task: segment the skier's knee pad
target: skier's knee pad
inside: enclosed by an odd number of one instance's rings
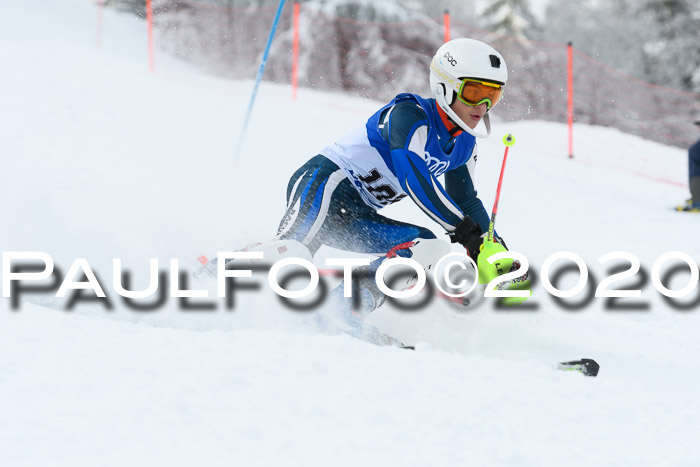
[[[450,244],[445,241],[438,239],[427,239],[419,238],[410,243],[413,243],[408,249],[411,254],[406,256],[419,263],[426,271],[431,270],[438,261],[444,256],[450,252],[451,248]]]
[[[307,247],[300,242],[292,239],[285,239],[281,240],[276,240],[250,245],[244,248],[243,251],[256,252],[262,252],[264,257],[262,261],[266,263],[273,263],[279,260],[292,257],[296,257],[311,261],[312,257],[311,253]]]
[[[418,238],[416,240],[399,245],[393,248],[386,256],[387,259],[399,256],[411,259],[415,261],[427,272],[431,271],[440,259],[451,251],[451,245],[442,240]],[[398,289],[403,290],[412,286],[417,283],[417,276],[415,270],[409,266],[398,266],[392,269],[392,275],[391,280],[399,279],[395,285]]]

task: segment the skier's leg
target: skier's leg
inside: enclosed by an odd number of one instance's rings
[[[332,247],[363,253],[379,255],[369,266],[357,268],[353,276],[361,297],[360,304],[354,307],[360,314],[365,315],[383,304],[385,297],[376,284],[375,275],[378,268],[386,259],[398,256],[413,259],[426,271],[432,270],[437,261],[450,251],[451,247],[447,242],[437,239],[431,231],[423,227],[387,218],[368,208],[343,225],[339,235],[326,235],[326,243]],[[406,277],[397,282],[388,281],[396,289],[403,290],[415,284],[417,277],[414,270],[407,266],[395,266],[392,270],[392,277]],[[337,297],[342,297],[344,285],[342,282],[332,293]]]
[[[370,208],[364,215],[355,217],[353,221],[345,224],[341,231],[342,235],[328,235],[326,239],[328,246],[363,253],[379,253],[380,257],[371,262],[369,266],[357,268],[353,271],[353,283],[357,296],[350,298],[344,296],[345,283],[341,282],[330,294],[335,305],[333,314],[319,314],[319,320],[325,320],[323,328],[340,331],[380,345],[403,345],[365,321],[366,315],[384,303],[386,297],[376,284],[375,277],[378,267],[387,259],[397,257],[411,258],[416,261],[426,270],[431,269],[436,262],[450,250],[450,245],[446,242],[436,239],[434,234],[427,229],[414,225],[397,221],[383,217]],[[415,270],[407,266],[397,265],[391,269],[392,277],[398,277],[399,282],[386,277],[384,281],[397,291],[410,287],[418,279]]]
[[[296,171],[289,182],[287,192],[287,209],[278,229],[277,240],[294,240],[305,246],[313,256],[323,244],[342,250],[380,255],[370,266],[357,272],[361,289],[371,292],[373,300],[367,307],[374,310],[385,298],[377,289],[374,277],[377,268],[388,257],[401,256],[413,259],[427,270],[451,249],[447,242],[440,240],[427,228],[387,218],[377,213],[375,209],[365,204],[343,171],[335,163],[318,154]],[[409,287],[414,277],[402,286]]]
[[[700,144],[699,142],[689,150],[689,184],[692,202],[691,203],[693,207],[700,207],[700,152],[697,148],[697,144]]]
[[[360,295],[360,301],[356,309],[361,315],[365,315],[382,305],[386,297],[376,284],[376,271],[385,260],[397,257],[409,258],[415,261],[427,272],[431,271],[439,259],[451,251],[449,244],[444,241],[437,239],[416,238],[412,241],[404,242],[393,247],[387,254],[383,255],[371,262],[369,266],[357,268],[352,276]],[[387,276],[383,279],[394,290],[406,290],[417,283],[417,275],[414,269],[409,266],[397,265],[391,268],[391,276]],[[337,296],[342,296],[344,289],[344,283],[342,283],[332,292]]]
[[[700,176],[695,176],[690,179],[690,183],[691,203],[692,207],[700,208]]]
[[[324,242],[324,233],[334,230],[331,225],[337,222],[338,216],[342,214],[342,206],[336,193],[341,184],[350,184],[344,173],[335,163],[320,155],[312,158],[293,175],[289,183],[287,193],[287,208],[278,228],[277,239],[282,240],[295,240],[306,246],[313,256]]]
[[[435,239],[435,235],[427,228],[387,218],[378,214],[375,209],[365,204],[345,174],[335,163],[320,155],[312,158],[293,175],[289,182],[287,192],[287,208],[279,227],[276,239],[283,240],[291,239],[300,242],[308,248],[313,256],[323,244],[347,251],[385,255],[400,245],[420,239]]]
[[[431,231],[422,227],[390,219],[380,215],[371,207],[366,205],[345,174],[331,161],[318,155],[296,172],[289,183],[287,209],[279,229],[277,238],[281,240],[293,239],[303,244],[314,254],[324,245],[347,251],[380,255],[369,267],[359,268],[353,274],[363,307],[353,307],[353,299],[343,297],[344,283],[331,292],[336,304],[328,313],[322,312],[315,315],[320,327],[330,332],[342,332],[381,344],[391,344],[393,340],[364,322],[362,316],[380,305],[386,298],[377,287],[374,278],[377,267],[388,257],[400,256],[413,258],[427,270],[451,248],[448,243],[436,239]],[[416,279],[412,277],[401,287],[410,287],[410,281]],[[392,273],[402,268],[397,267]]]
[[[385,296],[377,288],[374,276],[379,265],[388,257],[400,256],[414,259],[426,269],[430,269],[437,260],[451,249],[448,243],[437,239],[431,231],[423,227],[393,220],[380,215],[371,207],[366,205],[345,174],[336,164],[322,156],[316,156],[296,172],[289,182],[287,193],[287,209],[278,229],[277,239],[283,241],[294,240],[304,245],[312,255],[323,245],[354,252],[379,254],[380,258],[372,262],[369,267],[356,271],[356,279],[363,306],[359,308],[353,307],[352,299],[343,297],[344,283],[331,292],[337,303],[332,314],[319,313],[315,315],[320,326],[328,331],[344,332],[380,344],[392,344],[396,341],[363,322],[362,315],[376,308],[385,300]],[[408,287],[415,278],[412,274],[402,287]],[[402,269],[398,267],[391,272]]]

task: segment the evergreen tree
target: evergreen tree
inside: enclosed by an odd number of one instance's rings
[[[537,38],[540,36],[541,28],[530,7],[529,0],[496,0],[490,2],[484,10],[482,15],[485,20],[487,25],[486,29],[508,36],[520,38]]]
[[[700,91],[700,49],[698,45],[700,41],[700,8],[695,1],[692,5],[688,0],[645,0],[639,7],[638,17],[649,25],[649,33],[643,44],[644,70],[649,80],[656,83],[689,91]]]

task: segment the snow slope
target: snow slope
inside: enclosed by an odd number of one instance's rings
[[[694,465],[700,457],[697,388],[700,382],[698,307],[683,311],[672,308],[647,281],[642,287],[642,310],[608,310],[600,297],[575,311],[559,305],[539,284],[526,310],[497,311],[489,303],[463,312],[441,302],[411,313],[384,307],[369,321],[418,348],[415,352],[377,347],[346,336],[329,336],[305,326],[309,315],[285,309],[267,289],[237,294],[234,310],[184,311],[173,300],[151,312],[133,311],[111,294],[111,310],[102,303],[79,301],[72,311],[58,311],[51,294],[25,292],[16,308],[6,297],[0,300],[0,465],[402,465]],[[193,258],[272,237],[282,212],[288,175],[318,150],[370,115],[380,103],[302,89],[295,103],[288,87],[262,84],[241,158],[233,160],[252,83],[212,79],[158,54],[154,75],[147,71],[144,24],[137,19],[105,10],[103,48],[94,47],[96,8],[83,0],[27,1],[5,4],[0,22],[3,103],[0,107],[0,210],[2,251],[45,251],[65,274],[74,258],[87,258],[109,295],[112,258],[121,258],[137,286],[145,283],[148,258],[178,258],[183,269],[192,266]],[[496,136],[480,143],[477,182],[485,206],[491,207],[503,150],[499,135],[512,131],[518,140],[510,154],[499,208],[498,229],[512,249],[526,254],[536,272],[550,254],[566,249],[583,257],[598,283],[610,269],[596,260],[605,253],[622,249],[638,256],[647,274],[661,254],[677,250],[699,259],[698,216],[676,214],[668,208],[686,198],[686,152],[601,127],[576,126],[574,160],[566,158],[566,128],[560,124],[539,122],[494,123]],[[592,356],[602,365],[596,379],[555,371],[556,361]],[[440,229],[407,201],[386,209],[384,214]],[[569,288],[577,278],[567,274],[558,286]],[[681,273],[672,284],[679,289],[687,279]]]

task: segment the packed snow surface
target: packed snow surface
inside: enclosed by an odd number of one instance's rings
[[[639,257],[643,272],[612,287],[641,289],[642,297],[611,302],[598,297],[577,308],[560,305],[538,281],[528,307],[501,311],[488,303],[462,311],[440,300],[419,311],[407,312],[386,306],[370,316],[370,323],[418,348],[414,351],[377,346],[343,335],[330,335],[308,325],[314,311],[300,312],[283,307],[262,278],[259,290],[237,290],[233,310],[220,305],[208,310],[184,309],[173,299],[150,311],[131,310],[113,291],[112,258],[120,258],[137,286],[145,287],[149,258],[157,258],[163,270],[176,257],[183,271],[196,267],[194,258],[272,238],[284,210],[287,178],[306,160],[374,112],[382,103],[302,89],[294,102],[288,86],[262,83],[241,156],[235,154],[253,82],[215,79],[159,54],[154,75],[148,72],[144,22],[106,8],[101,49],[95,46],[96,6],[82,0],[26,1],[5,3],[0,20],[1,104],[0,243],[3,252],[38,251],[49,253],[64,275],[76,258],[84,258],[97,275],[110,301],[78,300],[71,309],[52,292],[22,291],[16,302],[4,297],[0,303],[0,466],[302,465],[307,466],[519,465],[694,465],[700,458],[700,335],[697,288],[674,309],[656,290],[651,280],[653,264],[665,253],[678,250],[698,261],[700,216],[672,212],[671,207],[687,198],[687,152],[605,128],[576,125],[574,159],[568,159],[566,126],[538,121],[494,122],[494,137],[479,142],[476,184],[488,210],[492,205],[504,148],[500,140],[507,131],[517,136],[506,167],[497,227],[511,249],[526,254],[535,273],[557,251],[571,251],[587,262],[591,288],[626,261],[599,264],[598,258],[609,251],[627,251]],[[556,361],[594,357],[602,366],[597,379],[555,370]],[[441,231],[407,199],[382,213]],[[678,290],[689,282],[688,266],[665,285]],[[563,290],[574,286],[579,276],[570,272],[555,284]],[[586,301],[586,291],[564,303]]]

